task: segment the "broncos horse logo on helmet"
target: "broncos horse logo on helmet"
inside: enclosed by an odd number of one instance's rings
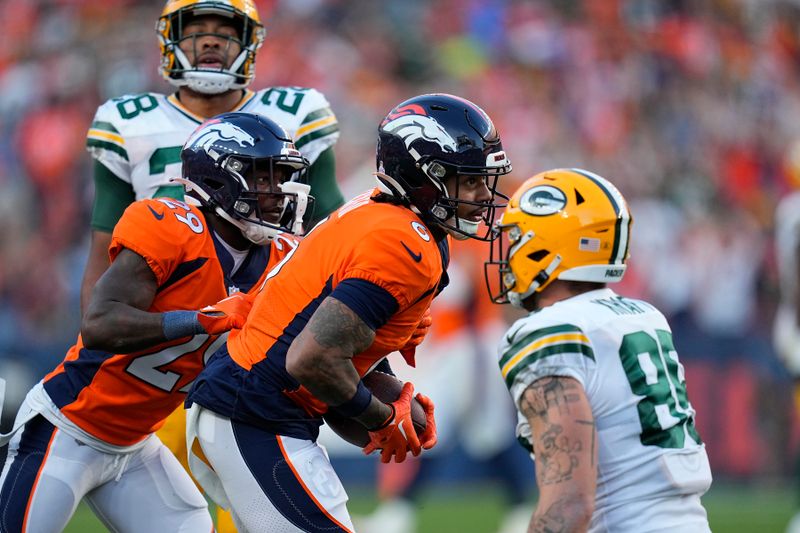
[[[387,115],[380,125],[376,155],[378,187],[381,191],[414,210],[429,224],[441,227],[457,238],[471,238],[488,241],[494,236],[490,229],[495,210],[503,205],[495,203],[495,197],[506,198],[497,191],[498,177],[511,172],[511,166],[494,125],[486,113],[472,102],[449,94],[427,94],[412,98],[400,104]],[[473,202],[459,199],[457,189],[455,195],[449,195],[446,184],[448,179],[463,175],[486,176],[491,198],[488,202]],[[478,235],[479,223],[457,217],[459,204],[467,204],[486,209],[483,218],[488,228],[484,235]]]
[[[241,148],[254,147],[256,142],[255,138],[249,134],[243,129],[230,122],[226,122],[216,118],[204,122],[189,138],[185,144],[185,148],[189,148],[196,149],[201,148],[207,151],[207,152],[215,146],[223,150],[231,150],[228,146],[230,142],[236,142]]]
[[[444,151],[457,152],[457,141],[437,122],[430,117],[422,115],[402,115],[386,123],[381,127],[386,131],[395,134],[402,138],[407,148],[412,149],[412,144],[416,141],[420,139],[437,143]]]

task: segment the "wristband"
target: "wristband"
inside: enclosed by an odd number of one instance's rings
[[[170,311],[162,314],[162,326],[164,337],[168,340],[172,340],[188,336],[207,332],[199,322],[197,317],[198,311]]]
[[[357,390],[352,398],[337,406],[331,406],[331,409],[342,417],[351,418],[359,415],[365,411],[371,402],[372,394],[362,381],[358,381]]]

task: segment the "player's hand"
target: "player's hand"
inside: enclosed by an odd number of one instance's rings
[[[423,315],[415,330],[406,344],[400,351],[401,354],[406,361],[410,366],[414,367],[415,363],[414,359],[416,347],[421,344],[428,332],[432,324],[432,317],[430,309],[429,307]]]
[[[198,321],[208,334],[221,334],[235,328],[242,328],[252,305],[252,301],[246,293],[238,292],[212,305],[202,308],[196,317]]]
[[[432,449],[437,443],[437,436],[436,425],[434,415],[434,404],[430,398],[420,393],[419,392],[416,396],[417,401],[421,404],[425,412],[426,418],[426,427],[424,433],[419,437],[422,449]]]
[[[381,463],[389,463],[393,456],[396,464],[404,461],[409,450],[416,457],[421,451],[421,446],[412,421],[411,412],[411,402],[414,390],[413,384],[406,382],[397,400],[391,404],[394,414],[382,427],[369,432],[370,442],[363,449],[364,453],[368,455],[374,451],[381,449]]]

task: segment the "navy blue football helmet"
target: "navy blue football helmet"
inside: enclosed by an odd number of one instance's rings
[[[200,203],[240,229],[246,238],[259,245],[280,232],[301,233],[303,216],[308,208],[309,198],[309,186],[302,182],[309,163],[295,147],[291,138],[283,128],[272,120],[261,115],[239,112],[220,114],[208,120],[196,129],[186,142],[181,152],[182,168],[182,182]]]
[[[496,236],[491,230],[496,210],[505,206],[495,202],[497,197],[508,199],[496,190],[499,177],[511,171],[511,165],[503,149],[499,135],[491,119],[480,107],[465,99],[447,94],[425,94],[405,101],[397,106],[385,117],[380,126],[376,153],[377,177],[380,189],[410,207],[427,222],[441,226],[457,238],[473,238],[481,240],[491,240]],[[457,178],[455,195],[448,194],[446,184],[449,179],[461,175],[485,176],[491,199],[487,202],[474,202],[458,199]],[[468,204],[487,208],[482,217],[486,227],[486,234],[478,235],[479,223],[458,217],[457,212],[459,204]]]

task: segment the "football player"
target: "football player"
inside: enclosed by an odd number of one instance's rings
[[[800,410],[800,190],[796,189],[781,199],[775,211],[775,248],[779,278],[780,300],[773,327],[773,338],[776,352],[795,381],[795,406]],[[787,173],[793,186],[800,187],[800,175],[797,170],[800,163],[800,142],[794,142],[788,154]],[[793,517],[786,529],[786,533],[800,533],[800,510]]]
[[[710,532],[701,497],[711,485],[711,474],[705,448],[694,426],[695,411],[687,398],[684,371],[674,347],[671,330],[664,316],[649,303],[617,295],[606,284],[620,281],[625,273],[632,220],[625,199],[609,180],[580,169],[556,169],[533,176],[515,192],[497,225],[501,237],[492,243],[486,278],[494,301],[519,306],[532,313],[513,324],[499,344],[499,368],[519,412],[518,438],[534,455],[540,497],[528,530],[672,532]],[[498,269],[499,277],[495,281],[492,269]]]
[[[177,90],[171,95],[148,93],[127,95],[109,100],[99,107],[87,135],[87,148],[94,159],[95,198],[91,221],[92,235],[90,251],[81,291],[81,299],[84,309],[96,281],[108,266],[107,252],[112,230],[127,206],[135,200],[157,197],[183,198],[183,189],[169,179],[180,174],[180,149],[191,132],[205,119],[225,112],[242,111],[264,115],[281,124],[310,163],[307,179],[317,200],[312,224],[345,202],[335,180],[334,145],[339,136],[338,122],[325,97],[315,89],[296,87],[273,87],[252,91],[247,88],[254,78],[256,55],[264,40],[265,32],[253,0],[168,0],[156,25],[161,52],[160,74]]]
[[[420,95],[397,105],[380,124],[377,151],[377,189],[362,193],[317,225],[283,263],[270,271],[242,331],[214,355],[189,392],[188,437],[192,472],[208,494],[220,505],[229,506],[241,531],[353,531],[346,505],[347,496],[323,449],[316,442],[323,415],[329,408],[364,425],[370,438],[364,452],[381,451],[381,461],[401,461],[435,445],[436,435],[432,401],[417,395],[427,414],[426,431],[417,436],[409,412],[415,388],[407,381],[398,400],[388,405],[376,399],[359,379],[394,351],[400,350],[408,343],[434,296],[446,286],[450,237],[488,239],[492,234],[480,224],[493,220],[497,182],[511,167],[491,119],[472,102],[446,94]]]
[[[206,118],[225,112],[242,111],[260,114],[275,120],[286,129],[297,147],[311,164],[307,176],[316,203],[306,226],[310,227],[344,202],[335,179],[334,145],[339,135],[338,122],[325,97],[315,89],[296,87],[272,87],[254,91],[247,89],[254,77],[256,55],[264,40],[264,29],[253,0],[167,0],[156,26],[161,53],[160,73],[177,91],[169,95],[150,93],[127,95],[110,100],[98,108],[87,137],[87,148],[94,159],[95,198],[91,221],[92,235],[89,255],[81,289],[81,300],[84,311],[96,281],[109,265],[107,252],[113,229],[123,211],[134,200],[156,197],[183,198],[183,189],[169,179],[180,174],[180,151],[189,134]],[[184,410],[175,412],[159,432],[160,438],[186,466]],[[230,523],[221,512],[218,516],[218,528],[225,533],[233,530]]]
[[[60,364],[29,392],[17,416],[11,437],[8,456],[0,481],[0,529],[4,531],[62,531],[83,498],[111,531],[213,531],[206,501],[181,465],[154,434],[168,414],[180,406],[205,360],[224,342],[226,330],[243,324],[250,302],[244,294],[264,277],[268,267],[279,264],[298,244],[290,232],[300,230],[309,186],[299,181],[308,164],[281,126],[264,116],[246,113],[227,113],[209,120],[194,132],[181,152],[183,179],[189,193],[186,202],[166,198],[138,200],[129,206],[114,229],[109,251],[111,266],[99,280],[82,321],[81,335]]]

